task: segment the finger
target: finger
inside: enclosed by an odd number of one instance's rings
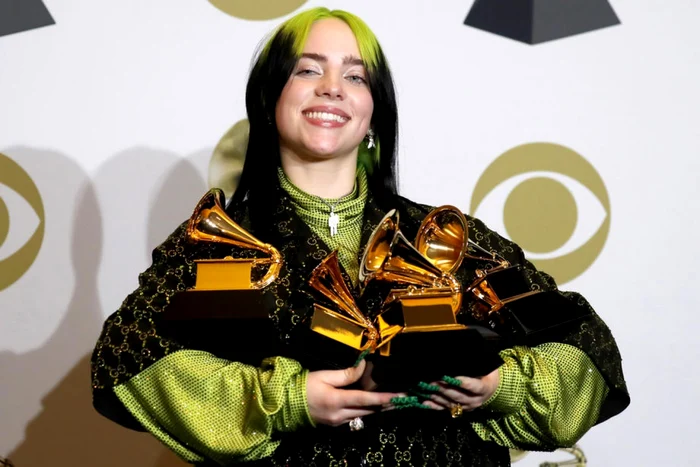
[[[458,390],[451,389],[445,391],[444,395],[442,392],[434,396],[438,397],[442,397],[450,402],[445,406],[449,408],[456,403],[463,406],[465,410],[473,410],[482,406],[485,401],[485,397],[482,395],[474,396]],[[444,400],[435,401],[444,405]]]
[[[348,423],[355,418],[368,416],[373,414],[377,412],[376,410],[360,409],[344,409],[340,411],[340,415],[344,423]]]
[[[446,388],[442,388],[438,395],[443,397],[443,398],[447,399],[453,403],[460,404],[465,404],[469,401],[472,396],[458,389]]]
[[[378,386],[376,382],[372,378],[373,362],[367,362],[364,370],[360,379],[361,388],[364,390],[371,391],[375,390]]]
[[[391,410],[393,410],[397,408],[393,401],[394,401],[395,398],[403,398],[408,397],[408,393],[404,393],[403,392],[399,393],[395,393],[391,400],[387,403],[382,404],[382,411]]]
[[[435,394],[431,395],[430,401],[443,407],[444,408],[448,408],[459,402],[456,402],[447,398],[440,394]]]
[[[438,385],[444,390],[460,391],[469,395],[477,396],[485,392],[485,384],[481,380],[473,378],[463,377],[459,377],[455,380],[459,380],[461,386],[457,387],[448,383],[443,382],[439,382]],[[442,390],[439,392],[443,392]]]
[[[342,397],[342,405],[346,407],[362,407],[381,406],[390,403],[392,398],[397,397],[398,393],[373,392],[357,390],[344,390]]]
[[[338,370],[327,370],[322,373],[322,380],[329,385],[336,387],[342,387],[347,386],[357,381],[362,377],[366,364],[365,360],[363,360],[356,366]]]
[[[461,376],[456,378],[460,381],[461,385],[461,389],[465,390],[474,394],[479,394],[485,392],[485,385],[481,378],[463,377]]]
[[[433,410],[444,410],[448,407],[440,404],[436,403],[431,400],[427,400],[422,403],[422,404],[427,407]]]

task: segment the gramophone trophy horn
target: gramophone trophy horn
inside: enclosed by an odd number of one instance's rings
[[[468,244],[468,228],[466,218],[460,210],[452,206],[445,205],[435,209],[429,213],[423,221],[419,229],[414,243],[417,250],[434,265],[445,273],[454,273],[459,267],[467,252]]]
[[[360,279],[365,287],[370,280],[375,279],[395,283],[401,289],[393,292],[389,299],[395,300],[407,295],[412,295],[429,291],[450,289],[452,295],[451,306],[455,313],[459,310],[461,303],[461,286],[458,280],[450,273],[442,269],[412,245],[399,229],[399,213],[395,210],[391,210],[382,220],[371,236],[366,246],[360,266]],[[456,269],[461,261],[458,254],[450,260],[450,270]],[[442,267],[446,263],[437,261]]]
[[[310,288],[334,305],[334,309],[330,309],[318,303],[314,304],[314,311],[310,325],[311,329],[316,332],[360,351],[368,350],[372,351],[377,344],[379,335],[375,326],[360,310],[342,277],[336,250],[327,256],[313,271],[309,282]]]
[[[502,293],[496,291],[499,287],[494,288],[491,280],[500,274],[512,277],[511,283],[516,284],[521,276],[520,267],[516,266],[502,268],[495,268],[489,271],[477,271],[477,278],[464,290],[465,294],[470,294],[474,300],[469,302],[469,310],[473,317],[479,321],[487,321],[498,324],[502,322],[502,318],[499,314],[502,308],[506,305],[517,300],[541,293],[541,290],[530,290],[512,295],[501,297]],[[493,323],[491,327],[496,327]],[[522,288],[525,288],[525,283]]]
[[[189,221],[186,234],[188,239],[193,242],[206,242],[221,243],[247,249],[253,249],[265,253],[269,258],[249,259],[235,259],[228,257],[223,259],[205,260],[196,260],[197,268],[195,290],[225,290],[260,289],[270,284],[278,277],[282,264],[282,258],[278,250],[271,245],[261,242],[232,220],[226,213],[223,206],[225,201],[224,193],[221,189],[215,188],[205,194],[196,207]],[[261,279],[253,282],[251,278],[252,268],[258,265],[269,265],[269,269]]]
[[[452,273],[458,269],[466,251],[466,221],[455,208],[446,207],[428,216],[417,236],[416,246],[407,240],[399,228],[399,212],[392,210],[384,217],[370,237],[360,263],[360,278],[364,286],[374,279],[392,284],[393,288],[382,305],[377,319],[380,341],[372,375],[377,384],[393,385],[410,382],[415,378],[432,378],[458,370],[458,375],[483,376],[502,364],[502,360],[478,330],[457,322],[457,313],[461,308],[462,285]],[[460,359],[456,364],[449,355],[480,355],[474,359]]]
[[[480,321],[486,321],[492,318],[500,318],[495,315],[508,303],[537,293],[536,290],[505,297],[500,297],[488,279],[498,273],[504,273],[509,270],[519,275],[520,268],[511,266],[508,261],[494,253],[490,252],[468,239],[468,226],[466,218],[462,212],[455,207],[447,205],[435,209],[428,214],[420,226],[415,242],[416,249],[432,263],[446,273],[452,274],[458,269],[464,258],[468,258],[491,263],[489,269],[476,269],[477,278],[471,284],[464,288],[463,293],[472,295],[472,299],[469,303],[469,309],[474,317]],[[517,282],[517,276],[511,275],[513,284]],[[484,255],[480,256],[469,252],[470,249]]]
[[[487,250],[469,239],[467,219],[459,209],[453,206],[446,205],[434,209],[426,217],[420,227],[414,243],[417,249],[434,264],[442,270],[449,273],[453,273],[459,268],[463,259],[467,258],[496,264],[491,270],[505,268],[510,266],[509,262],[495,253]],[[478,255],[470,252],[470,250],[481,253]]]
[[[371,280],[375,279],[405,285],[411,285],[423,287],[437,287],[444,285],[445,279],[443,272],[423,255],[410,243],[399,229],[399,212],[392,209],[382,220],[369,239],[361,261],[359,276],[361,282],[365,285]]]

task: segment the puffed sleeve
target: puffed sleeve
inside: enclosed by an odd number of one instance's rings
[[[572,445],[592,426],[618,414],[627,407],[630,401],[622,370],[622,360],[611,331],[586,300],[579,293],[559,291],[552,277],[534,267],[518,246],[490,230],[477,219],[469,218],[470,237],[487,250],[498,252],[513,264],[519,264],[530,288],[559,294],[565,299],[562,307],[584,312],[587,317],[574,326],[548,336],[548,341],[532,347],[518,346],[500,352],[505,363],[500,369],[500,383],[496,392],[485,405],[486,418],[472,424],[481,437],[512,448],[547,450]]]
[[[296,360],[280,357],[268,358],[258,367],[222,359],[210,353],[185,347],[169,336],[163,324],[163,315],[175,293],[186,290],[194,284],[194,260],[215,256],[215,246],[190,245],[185,238],[185,223],[154,251],[152,265],[139,276],[139,287],[127,297],[119,309],[107,319],[92,356],[93,405],[101,414],[129,428],[149,431],[187,462],[199,462],[208,459],[223,465],[233,462],[257,459],[270,455],[280,442],[275,440],[275,432],[294,431],[300,426],[313,425],[306,403],[306,372]]]
[[[513,449],[546,450],[572,446],[597,422],[601,407],[609,392],[606,382],[587,356],[575,347],[558,343],[546,343],[535,347],[517,346],[500,352],[504,362],[499,371],[500,382],[497,390],[484,405],[489,414],[485,419],[472,423],[473,428],[482,438]]]

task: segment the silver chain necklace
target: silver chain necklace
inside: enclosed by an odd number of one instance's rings
[[[332,205],[323,199],[319,197],[319,200],[329,207],[330,213],[328,219],[328,224],[330,232],[331,237],[335,236],[338,231],[338,226],[340,221],[340,217],[338,215],[334,210],[336,206],[340,203],[341,199],[338,200]]]
[[[340,216],[335,212],[335,208],[340,202],[344,200],[353,193],[354,193],[356,189],[357,182],[356,180],[353,186],[353,190],[347,195],[338,199],[333,205],[329,203],[322,198],[318,197],[319,200],[327,206],[329,207],[330,211],[328,219],[328,225],[331,237],[335,236],[338,232],[338,228],[340,221]]]

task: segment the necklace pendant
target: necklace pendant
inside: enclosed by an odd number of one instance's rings
[[[328,223],[331,237],[335,236],[337,234],[337,230],[340,219],[338,215],[333,211],[331,211],[328,219]]]

